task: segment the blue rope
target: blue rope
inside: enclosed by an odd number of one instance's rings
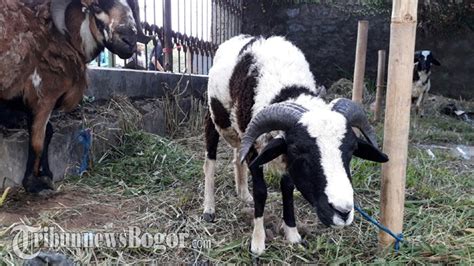
[[[78,174],[81,175],[88,170],[89,158],[90,150],[92,143],[92,132],[90,128],[86,128],[86,129],[81,130],[78,135],[78,141],[83,147],[83,151],[82,158],[80,166],[78,170]]]
[[[396,253],[397,252],[398,253],[400,246],[400,242],[404,241],[403,240],[403,233],[401,233],[397,235],[391,231],[386,227],[377,221],[372,217],[370,216],[365,212],[357,205],[356,204],[354,208],[365,218],[365,219],[372,223],[380,229],[382,230],[393,237],[395,239],[395,243],[394,248]]]

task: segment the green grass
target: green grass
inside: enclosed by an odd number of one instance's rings
[[[92,170],[82,177],[71,177],[71,182],[76,182],[91,186],[100,186],[112,191],[119,190],[126,194],[138,195],[141,194],[148,194],[154,192],[177,187],[184,182],[191,180],[193,177],[201,175],[201,163],[197,161],[194,155],[186,151],[185,148],[167,139],[154,135],[142,132],[132,132],[124,135],[121,145],[102,157],[100,161],[92,167]]]
[[[433,116],[428,116],[421,118],[412,118],[410,136],[410,140],[415,143],[425,143],[436,144],[455,143],[465,145],[474,145],[474,130],[472,125],[464,121],[455,119],[444,115],[435,115]]]

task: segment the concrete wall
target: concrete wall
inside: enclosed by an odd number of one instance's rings
[[[184,95],[190,95],[201,99],[207,87],[207,76],[200,75],[178,74],[153,71],[146,71],[112,68],[104,68],[90,67],[88,72],[89,82],[89,87],[85,94],[88,96],[94,96],[96,100],[107,100],[111,98],[115,95],[124,95],[131,98],[155,98],[165,96],[167,90],[175,88],[178,83],[183,87],[188,87]]]
[[[388,49],[389,21],[388,17],[367,15],[347,12],[343,9],[330,5],[303,4],[279,7],[264,3],[265,10],[264,14],[259,1],[246,1],[247,5],[243,28],[244,33],[255,35],[261,34],[265,35],[270,34],[283,35],[297,45],[304,53],[310,63],[311,69],[317,80],[323,83],[328,87],[332,82],[342,77],[351,77],[354,65],[357,30],[357,20],[366,19],[370,21],[369,35],[371,40],[368,44],[367,70],[370,75],[374,75],[376,70],[373,66],[377,63],[376,53],[378,49]],[[352,7],[356,9],[357,5]]]
[[[391,1],[377,5],[362,4],[364,1],[348,0],[317,1],[324,4],[292,4],[288,1],[260,0],[244,0],[243,33],[255,35],[283,35],[300,47],[305,54],[316,78],[326,86],[343,77],[352,78],[355,56],[357,29],[357,21],[364,19],[369,21],[369,35],[366,78],[376,80],[377,49],[389,49]],[[432,28],[433,20],[438,19],[428,14],[421,13],[419,17],[420,25],[417,35],[417,49],[432,49],[444,66],[433,69],[432,92],[440,93],[446,96],[455,97],[474,98],[474,63],[474,38],[473,27],[461,27],[445,28],[444,33],[440,34]],[[466,11],[466,17],[472,16],[474,22],[474,7]],[[423,8],[420,0],[420,13],[428,9]],[[450,18],[450,14],[444,14],[449,20],[457,17]],[[378,1],[366,1],[375,3]]]
[[[142,129],[148,132],[161,135],[166,135],[166,120],[164,111],[159,101],[150,101],[146,98],[159,98],[164,96],[172,90],[180,83],[182,88],[187,88],[182,97],[194,97],[202,99],[207,86],[207,76],[185,75],[157,72],[100,68],[90,68],[89,73],[89,88],[86,95],[94,97],[97,104],[91,106],[100,106],[99,102],[105,102],[115,96],[122,95],[136,99],[136,108],[141,114],[142,121],[137,121]],[[56,180],[62,180],[67,173],[75,173],[83,155],[83,148],[78,141],[78,133],[85,127],[93,129],[93,135],[92,158],[98,158],[111,147],[118,144],[121,133],[119,117],[115,114],[101,114],[89,106],[85,111],[86,107],[79,107],[79,118],[74,118],[74,115],[63,115],[56,112],[51,119],[55,132],[50,146],[49,155],[50,167]],[[28,134],[24,128],[16,128],[1,131],[3,122],[0,120],[0,189],[7,186],[20,185],[24,174],[28,147]],[[86,122],[85,126],[82,117]]]
[[[457,34],[450,35],[450,37],[439,38],[435,35],[428,35],[424,36],[420,33],[416,45],[417,49],[428,48],[434,51],[436,58],[443,64],[439,67],[433,67],[432,82],[432,88],[431,92],[453,98],[457,99],[461,98],[474,100],[474,31],[464,31]]]

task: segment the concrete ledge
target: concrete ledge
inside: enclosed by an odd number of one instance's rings
[[[107,100],[111,98],[115,95],[123,95],[132,98],[157,98],[165,96],[167,89],[174,89],[178,83],[181,83],[181,87],[185,88],[187,84],[187,90],[184,94],[186,97],[190,95],[197,98],[201,98],[207,88],[207,76],[200,75],[178,74],[164,72],[132,70],[126,69],[106,68],[90,67],[88,71],[88,75],[90,83],[89,87],[86,93],[87,96],[93,96],[98,100]]]

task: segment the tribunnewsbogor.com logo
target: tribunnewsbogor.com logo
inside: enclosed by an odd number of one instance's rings
[[[121,232],[71,232],[63,231],[53,227],[34,227],[23,225],[19,225],[12,228],[11,232],[14,236],[12,242],[12,250],[20,259],[31,259],[36,257],[42,249],[75,248],[108,248],[112,249],[129,248],[146,248],[153,249],[158,252],[164,252],[168,249],[182,248],[205,249],[210,249],[212,244],[211,240],[197,239],[190,239],[189,233],[156,233],[142,230],[138,227],[131,226]]]

